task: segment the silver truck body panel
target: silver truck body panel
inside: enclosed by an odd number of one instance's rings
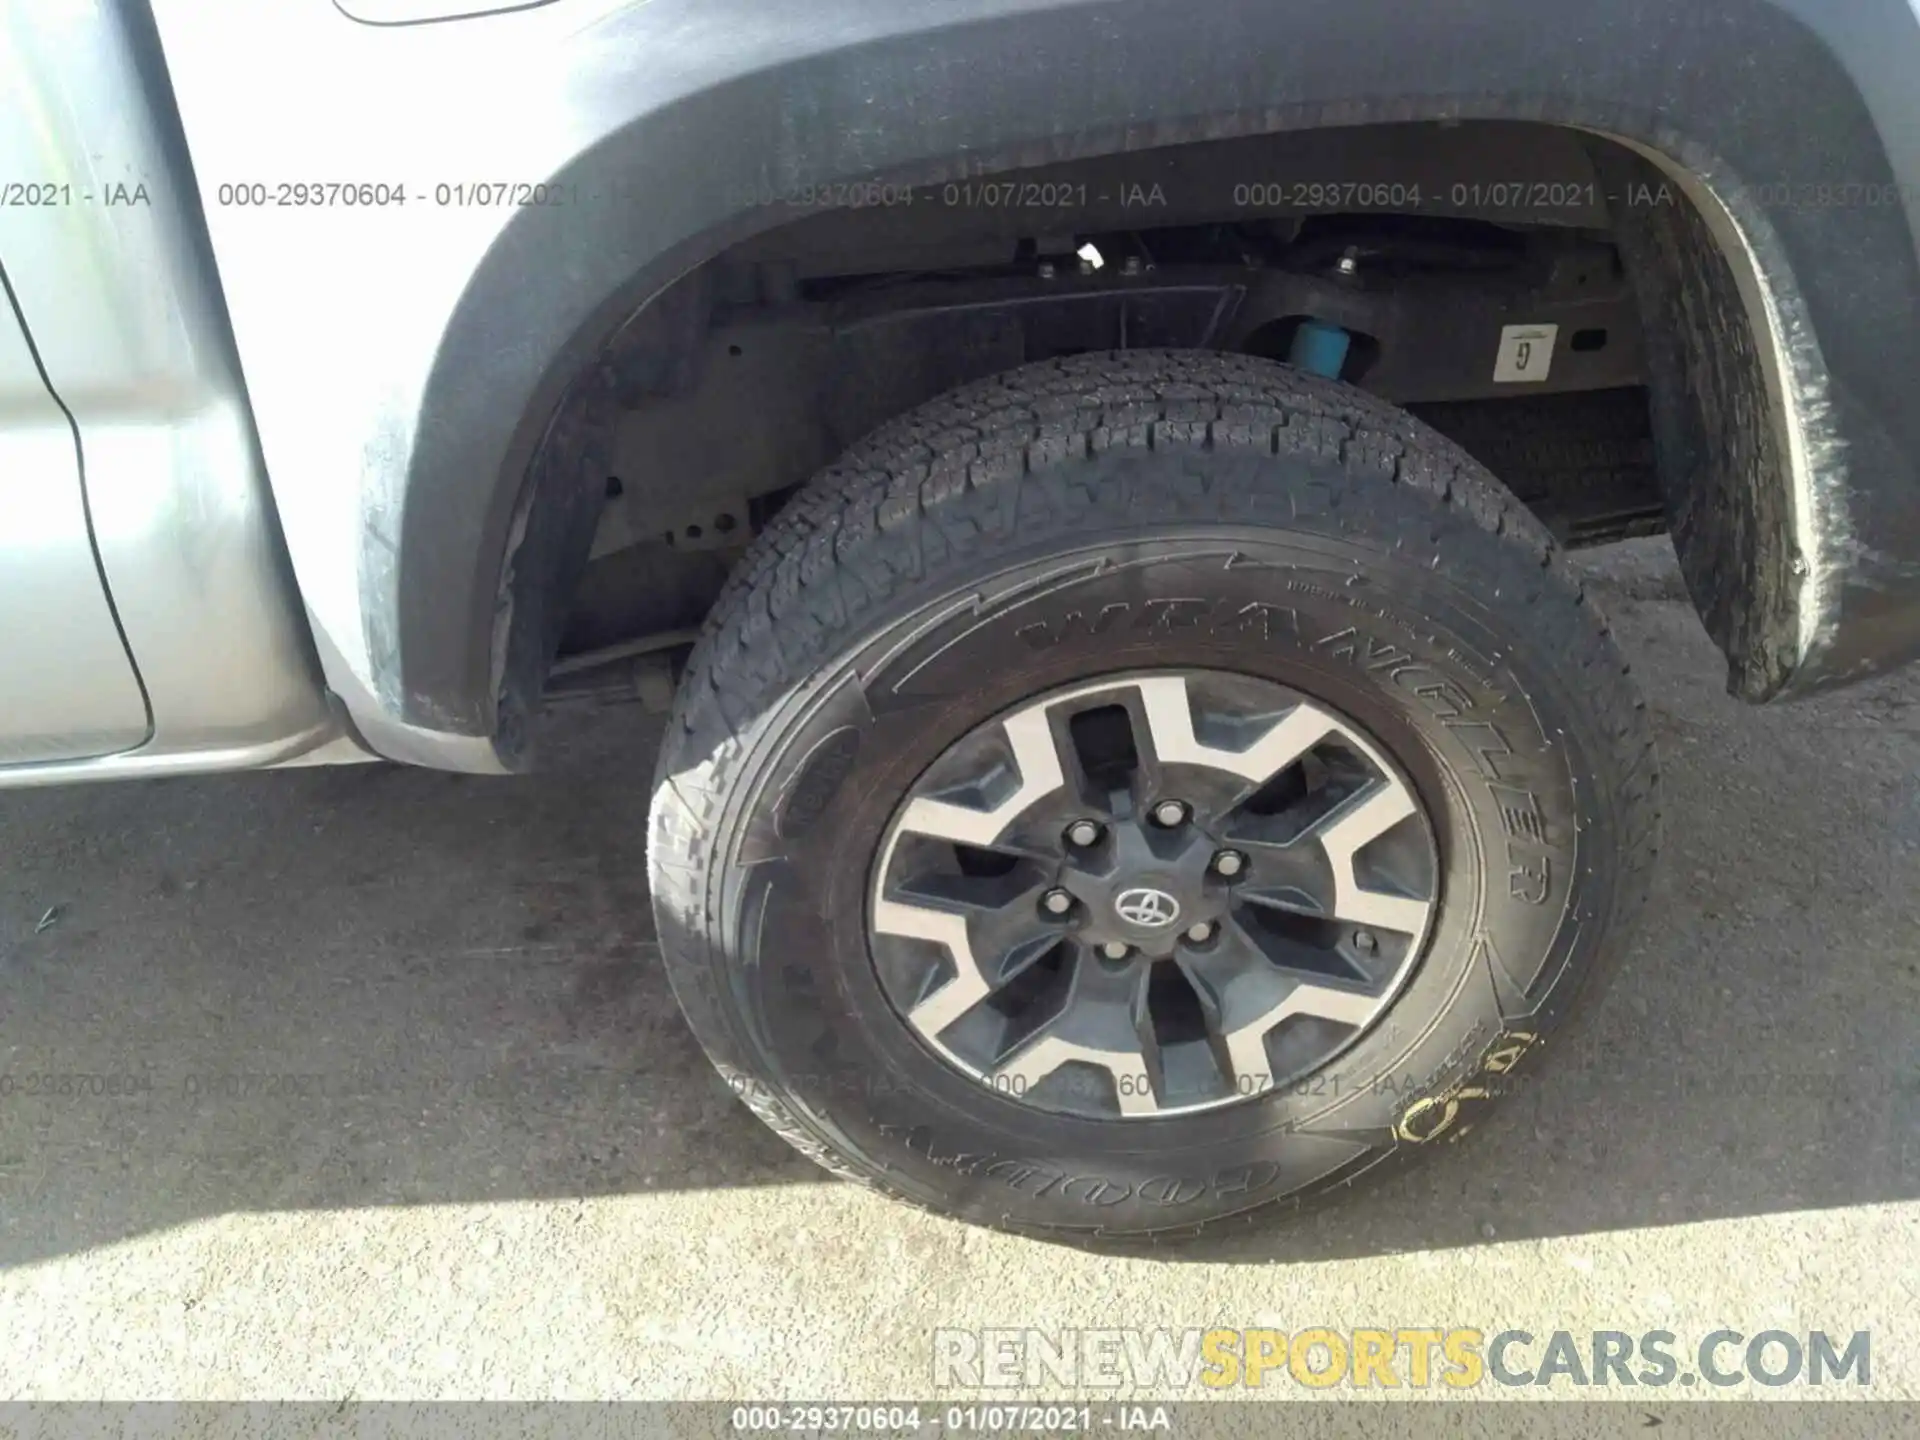
[[[288,546],[327,678],[362,737],[384,756],[483,774],[502,770],[490,740],[408,721],[396,696],[381,689],[396,673],[360,562],[365,547],[395,546],[423,388],[465,285],[511,212],[492,204],[439,203],[439,187],[544,179],[594,139],[600,121],[578,85],[606,70],[590,63],[597,17],[636,8],[626,0],[570,0],[457,23],[388,26],[359,23],[327,0],[160,0],[153,8],[199,177],[200,192]],[[284,204],[283,183],[331,186],[362,182],[405,191],[405,204]],[[235,56],[299,55],[298,65],[237,63]],[[501,102],[504,95],[546,96],[539,106]]]
[[[200,232],[185,147],[156,122],[172,114],[154,56],[143,57],[121,7],[103,0],[61,0],[0,10],[0,174],[54,191],[54,203],[0,206],[0,253],[50,386],[72,418],[72,430],[33,372],[0,322],[0,397],[34,412],[0,425],[0,599],[8,619],[0,645],[6,703],[0,711],[0,758],[52,762],[0,773],[7,785],[277,762],[329,743],[341,735],[292,586],[214,271]],[[32,474],[40,544],[19,508]],[[110,595],[126,636],[123,650],[107,607]],[[82,470],[92,546],[82,512]]]
[[[95,558],[82,490],[75,436],[67,415],[48,388],[12,305],[0,306],[0,617],[0,764],[11,765],[95,756],[133,748],[149,734],[146,703],[107,598]]]

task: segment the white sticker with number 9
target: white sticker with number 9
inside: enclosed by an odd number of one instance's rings
[[[1546,381],[1549,375],[1558,329],[1558,325],[1511,325],[1503,327],[1492,380],[1496,383],[1536,383]]]

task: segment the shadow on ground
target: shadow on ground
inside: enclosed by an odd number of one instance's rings
[[[336,1208],[773,1185],[824,1179],[734,1103],[679,1020],[659,965],[646,896],[643,818],[658,722],[630,710],[564,716],[543,775],[490,781],[378,766],[0,795],[0,1264],[27,1263],[224,1211]],[[1196,1258],[1317,1259],[1917,1198],[1920,1178],[1920,674],[1786,708],[1751,711],[1721,694],[1722,667],[1682,600],[1663,544],[1607,552],[1586,565],[1649,694],[1668,780],[1665,878],[1642,934],[1596,1020],[1476,1135],[1383,1187],[1297,1224],[1210,1242]]]

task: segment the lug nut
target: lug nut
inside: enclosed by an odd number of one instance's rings
[[[1188,817],[1188,808],[1183,802],[1176,800],[1168,800],[1157,803],[1152,812],[1155,822],[1163,827],[1172,828],[1183,824]]]
[[[1372,932],[1365,930],[1358,930],[1353,937],[1353,943],[1356,950],[1363,954],[1370,955],[1376,953],[1378,946],[1378,940]]]
[[[1213,928],[1209,922],[1198,922],[1189,928],[1186,934],[1188,940],[1196,944],[1204,943],[1212,938]]]
[[[1125,959],[1130,953],[1130,948],[1127,944],[1117,941],[1110,941],[1101,946],[1101,954],[1107,959],[1116,961]]]
[[[1069,826],[1065,834],[1068,843],[1078,848],[1084,848],[1092,846],[1100,839],[1102,830],[1100,825],[1090,820],[1079,820]]]
[[[1069,892],[1063,889],[1057,888],[1047,891],[1042,900],[1044,909],[1049,913],[1058,916],[1067,914],[1073,908],[1073,898]]]
[[[1231,878],[1240,874],[1246,867],[1246,857],[1238,852],[1227,850],[1219,853],[1216,857],[1214,863],[1215,872],[1224,877]]]

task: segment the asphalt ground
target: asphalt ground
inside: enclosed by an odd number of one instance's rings
[[[645,884],[643,815],[659,721],[634,710],[576,711],[559,720],[545,773],[502,781],[375,766],[0,794],[0,1398],[979,1397],[934,1374],[936,1331],[1441,1326],[1536,1333],[1671,1330],[1684,1346],[1713,1330],[1871,1333],[1871,1385],[1667,1389],[1659,1397],[1920,1398],[1920,671],[1789,707],[1749,709],[1723,694],[1723,667],[1685,602],[1664,541],[1596,551],[1583,562],[1649,696],[1667,780],[1664,874],[1624,972],[1586,1032],[1469,1138],[1381,1188],[1301,1223],[1163,1256],[1112,1259],[974,1230],[896,1206],[827,1177],[760,1126],[712,1073],[677,1015],[659,966]],[[1559,1379],[1544,1390],[1481,1386],[1474,1395],[1646,1399]]]

